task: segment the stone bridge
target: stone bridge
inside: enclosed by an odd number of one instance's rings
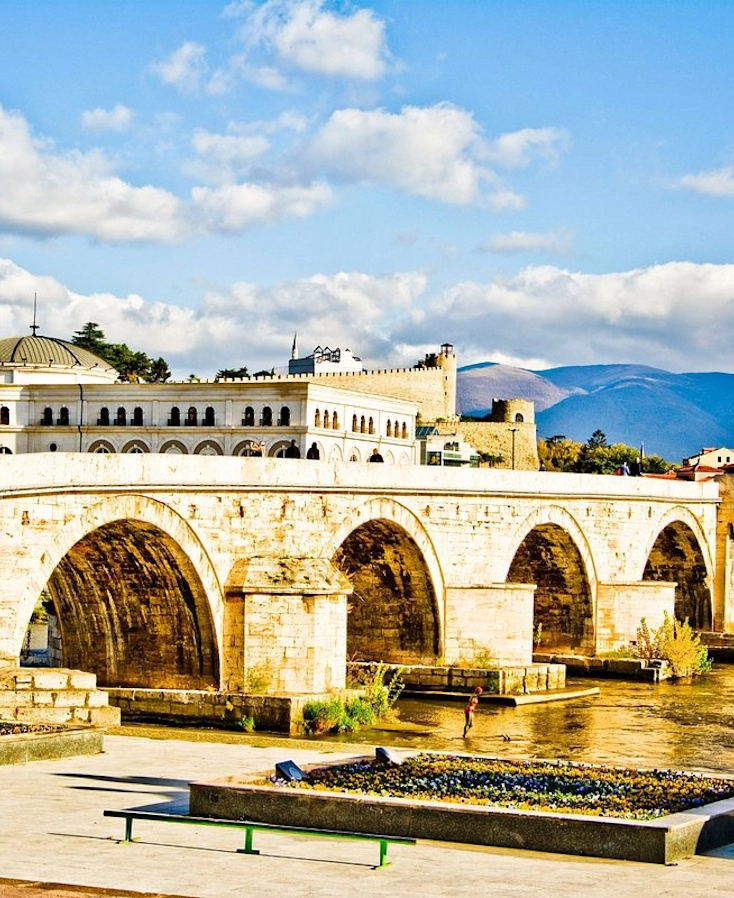
[[[60,639],[56,664],[93,672],[102,686],[315,693],[344,685],[346,658],[367,658],[411,664],[475,659],[480,653],[506,665],[530,663],[535,639],[542,628],[542,649],[594,654],[634,640],[641,617],[656,626],[666,610],[702,629],[729,629],[725,600],[713,598],[718,485],[663,480],[531,472],[314,462],[303,460],[193,456],[65,454],[4,455],[0,473],[0,554],[7,566],[0,582],[0,663],[17,664],[29,620],[41,596],[52,613]]]

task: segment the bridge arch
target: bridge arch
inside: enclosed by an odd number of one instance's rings
[[[509,558],[505,578],[507,583],[534,583],[533,631],[536,638],[542,633],[542,647],[559,651],[569,650],[591,654],[595,651],[596,634],[597,576],[591,550],[583,530],[572,514],[558,506],[540,506],[525,518],[515,530],[511,545],[515,548]]]
[[[444,580],[437,553],[429,536],[416,516],[404,506],[392,500],[380,498],[367,501],[352,511],[341,523],[323,551],[349,578],[354,588],[349,604],[347,628],[347,655],[364,660],[382,660],[397,663],[434,663],[443,652],[445,638]]]
[[[667,510],[651,527],[650,535],[644,547],[643,568],[640,579],[650,581],[676,581],[674,615],[679,620],[688,619],[692,627],[699,630],[711,630],[714,617],[711,591],[713,563],[708,544],[698,519],[687,509],[679,505]]]
[[[96,673],[99,685],[159,688],[218,688],[220,679],[219,649],[223,612],[222,588],[206,551],[187,523],[166,504],[138,495],[115,495],[89,507],[65,525],[41,554],[39,565],[22,598],[16,632],[18,651],[36,600],[44,588],[53,604],[62,636],[63,665]]]

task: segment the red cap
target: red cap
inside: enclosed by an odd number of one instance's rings
[[[478,686],[477,688],[476,686],[475,693],[478,694],[482,694],[483,690],[481,689],[483,688]]]

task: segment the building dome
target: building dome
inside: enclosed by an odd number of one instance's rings
[[[45,383],[74,381],[78,382],[99,381],[113,382],[117,379],[118,373],[108,362],[86,349],[67,341],[33,334],[24,336],[0,338],[0,382],[28,382],[42,379]]]

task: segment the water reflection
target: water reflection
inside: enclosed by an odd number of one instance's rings
[[[498,756],[561,759],[608,764],[723,772],[734,776],[734,666],[720,666],[709,675],[692,682],[645,684],[611,680],[569,679],[569,688],[600,687],[599,695],[568,701],[510,707],[481,703],[471,735],[463,740],[463,702],[448,702],[410,698],[398,701],[400,720],[419,726],[421,733],[370,730],[360,731],[360,741],[383,745],[484,753]]]

